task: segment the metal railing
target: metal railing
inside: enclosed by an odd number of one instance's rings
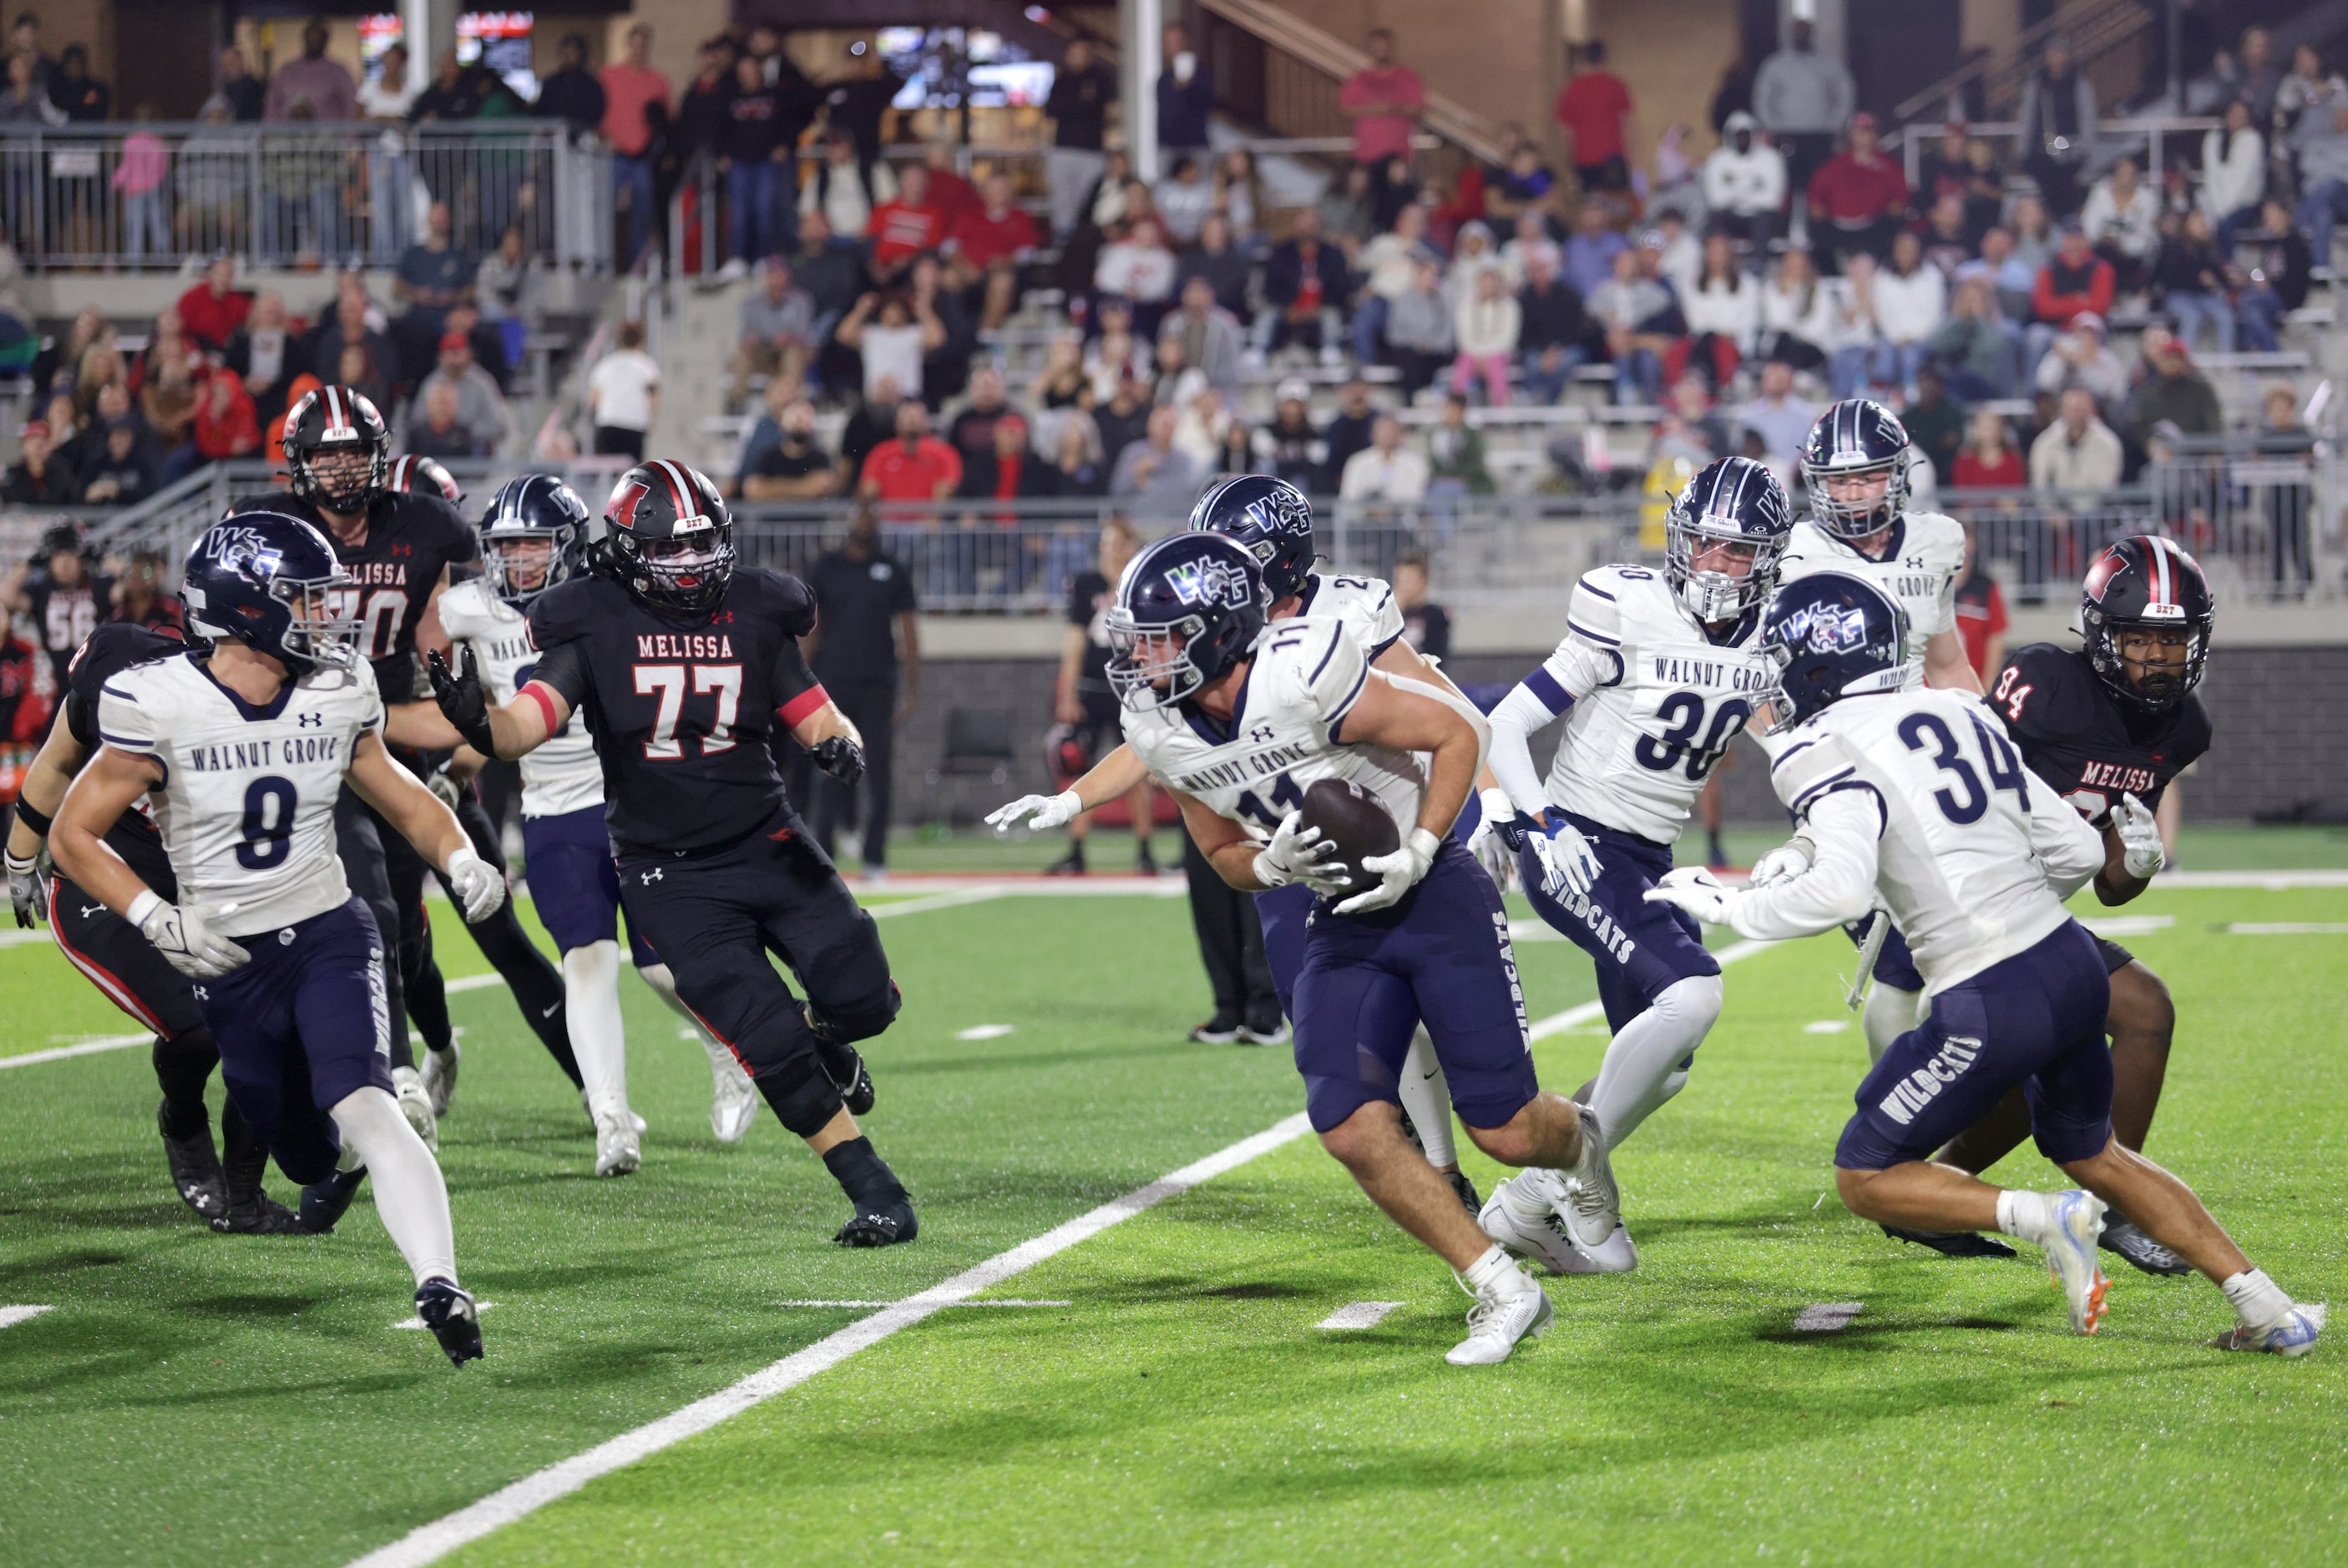
[[[387,266],[423,232],[423,211],[434,201],[450,204],[458,248],[486,254],[510,224],[521,227],[528,256],[602,273],[611,268],[613,195],[609,152],[594,139],[574,139],[560,121],[504,119],[407,127],[375,122],[0,127],[0,217],[26,268],[176,266],[183,256],[233,253],[268,265],[353,259]]]
[[[2109,67],[2103,57],[2130,43],[2154,19],[2137,0],[2073,0],[2024,30],[2001,47],[1990,51],[1900,103],[1893,116],[1903,120],[1951,98],[1977,78],[1983,84],[1983,101],[1994,108],[2018,102],[2026,80],[2038,67],[2048,42],[2059,35],[2109,102],[2111,82],[2106,79]],[[2125,65],[2140,72],[2142,60],[2131,57]]]
[[[2168,138],[2186,136],[2192,139],[2188,162],[2199,163],[2199,138],[2223,123],[2217,118],[2193,116],[2150,116],[2099,120],[2086,167],[2098,171],[2125,154],[2143,150],[2147,170],[2163,169]],[[1900,126],[1890,133],[1886,144],[1898,146],[1911,191],[1919,184],[1922,153],[1940,139],[1944,127],[1939,121],[1920,121]],[[2018,142],[2020,121],[1978,121],[1968,126],[1968,134],[2000,142]],[[2000,163],[2009,172],[2020,168],[2024,150],[2016,145]]]

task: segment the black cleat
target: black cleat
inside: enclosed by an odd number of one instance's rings
[[[299,1234],[304,1229],[295,1213],[262,1191],[240,1196],[230,1202],[226,1215],[211,1222],[213,1230],[222,1234]]]
[[[304,1186],[295,1224],[301,1233],[318,1234],[330,1233],[352,1202],[366,1174],[365,1168],[350,1172],[335,1172],[321,1181]]]
[[[2175,1276],[2193,1274],[2193,1267],[2170,1249],[2158,1243],[2130,1222],[2115,1217],[2108,1218],[2098,1242],[2101,1248],[2116,1253],[2137,1270],[2154,1275]]]
[[[1953,1258],[1980,1257],[2011,1259],[2017,1255],[2015,1250],[2003,1243],[1973,1232],[1947,1233],[1901,1228],[1883,1225],[1881,1229],[1888,1237],[1922,1246]]]
[[[176,1138],[169,1130],[168,1101],[159,1105],[158,1122],[174,1189],[183,1202],[208,1222],[216,1225],[227,1215],[229,1207],[225,1175],[216,1151],[209,1121],[194,1132]]]
[[[845,1106],[853,1116],[870,1113],[877,1099],[877,1088],[859,1051],[850,1043],[838,1039],[808,1002],[801,1002],[803,1016],[815,1041],[819,1060],[840,1094]]]
[[[450,1280],[437,1276],[425,1281],[416,1291],[417,1314],[455,1366],[461,1367],[465,1362],[484,1357],[478,1310],[474,1298]]]
[[[1241,1037],[1242,1026],[1240,1022],[1218,1016],[1192,1026],[1188,1032],[1187,1037],[1190,1042],[1222,1045],[1234,1043]]]
[[[834,1236],[836,1244],[856,1248],[879,1247],[911,1242],[918,1234],[918,1222],[909,1200],[900,1198],[883,1204],[861,1205]]]
[[[1482,1207],[1482,1202],[1473,1182],[1462,1171],[1455,1169],[1443,1173],[1445,1179],[1460,1201],[1471,1218],[1479,1216]]]

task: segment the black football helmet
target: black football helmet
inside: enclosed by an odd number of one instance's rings
[[[510,606],[525,610],[543,592],[585,570],[591,514],[581,498],[561,479],[550,474],[530,474],[510,480],[494,494],[479,525],[485,579],[493,592]],[[530,542],[544,542],[544,552],[522,548]]]
[[[1179,703],[1244,660],[1266,625],[1271,600],[1252,552],[1220,532],[1186,531],[1166,535],[1145,547],[1128,564],[1118,586],[1117,602],[1105,619],[1112,654],[1105,673],[1125,707],[1145,712]]]
[[[385,488],[392,491],[440,497],[454,504],[463,502],[465,493],[460,484],[438,460],[427,456],[402,455],[392,461]]]
[[[1834,404],[1815,424],[1803,448],[1801,465],[1812,515],[1825,531],[1846,540],[1864,538],[1888,527],[1903,513],[1909,497],[1910,438],[1899,418],[1881,404],[1867,398],[1849,398]],[[1887,476],[1883,495],[1869,501],[1837,502],[1828,492],[1828,480],[1879,473]]]
[[[1710,623],[1734,619],[1766,599],[1777,583],[1780,561],[1792,528],[1790,505],[1782,485],[1766,465],[1741,456],[1717,459],[1693,478],[1674,500],[1665,519],[1665,578],[1682,604],[1700,620]],[[1716,544],[1750,551],[1750,565],[1743,576],[1695,567],[1696,557]]]
[[[1778,671],[1778,686],[1761,695],[1775,715],[1765,733],[1774,733],[1801,723],[1834,702],[1849,696],[1899,690],[1906,673],[1908,619],[1901,604],[1865,578],[1824,571],[1799,579],[1776,590],[1765,609],[1758,647]]]
[[[386,424],[371,400],[348,387],[328,386],[306,393],[288,413],[283,429],[283,443],[293,494],[346,516],[360,512],[386,487],[390,465],[390,438]],[[347,450],[363,455],[364,465],[331,479],[318,472],[320,459]]]
[[[2082,589],[2081,624],[2085,650],[2096,672],[2118,701],[2139,709],[2162,710],[2178,706],[2199,683],[2206,665],[2214,623],[2214,596],[2203,570],[2190,554],[2165,536],[2139,535],[2124,539],[2106,548],[2089,569]],[[2180,632],[2187,635],[2187,657],[2182,669],[2148,669],[2140,684],[2129,677],[2118,646],[2119,634],[2127,632]]]
[[[597,538],[591,530],[591,559],[595,567],[621,582],[639,601],[654,607],[696,614],[711,610],[724,594],[736,562],[733,521],[714,483],[697,470],[673,459],[654,459],[633,467],[621,476],[607,502]]]
[[[1188,521],[1189,530],[1212,530],[1237,541],[1255,557],[1265,587],[1272,602],[1300,595],[1315,560],[1311,504],[1303,491],[1286,481],[1266,474],[1245,474],[1217,480],[1200,496]]]

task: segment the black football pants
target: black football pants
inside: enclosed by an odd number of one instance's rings
[[[826,692],[860,733],[867,769],[859,785],[850,787],[819,772],[812,777],[814,825],[819,841],[828,855],[835,852],[836,831],[842,827],[862,827],[862,860],[869,868],[884,865],[891,809],[896,686],[892,681],[826,684]],[[863,796],[860,819],[856,796],[860,789]]]
[[[1197,847],[1186,829],[1183,835],[1184,867],[1196,935],[1215,999],[1215,1022],[1225,1025],[1247,1024],[1262,1027],[1280,1016],[1280,1000],[1268,963],[1253,894],[1231,887]]]

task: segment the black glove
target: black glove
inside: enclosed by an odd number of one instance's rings
[[[1538,836],[1545,833],[1544,824],[1519,810],[1510,820],[1495,822],[1493,831],[1513,853],[1521,853],[1528,834]]]
[[[846,786],[853,787],[862,777],[866,764],[861,748],[855,741],[844,736],[836,735],[818,743],[811,752],[814,762],[825,774]]]
[[[458,667],[453,672],[443,655],[436,651],[427,655],[427,671],[439,709],[468,744],[487,758],[496,758],[486,693],[479,680],[477,661],[469,644],[460,648]]]

